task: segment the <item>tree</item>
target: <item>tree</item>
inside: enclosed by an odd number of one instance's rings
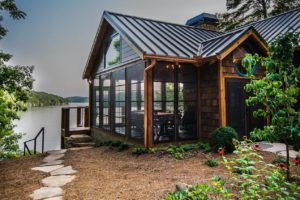
[[[20,134],[16,134],[13,130],[14,126],[12,120],[19,119],[18,112],[26,110],[26,103],[28,99],[28,91],[32,89],[33,78],[32,77],[33,67],[23,66],[9,66],[5,64],[11,57],[11,55],[0,51],[0,159],[9,158],[15,156],[19,149],[17,143],[21,136]],[[2,12],[7,11],[10,15],[10,17],[17,20],[25,18],[26,14],[18,9],[14,1],[15,0],[1,0],[0,3],[0,22],[3,20]],[[2,39],[6,35],[7,31],[0,23],[0,39]]]
[[[229,30],[241,25],[247,24],[258,20],[267,18],[267,17],[287,11],[300,6],[300,0],[226,0],[227,4],[226,4],[228,13],[218,14],[219,21],[220,21],[219,25],[220,29],[225,30]]]
[[[264,106],[265,109],[259,109],[252,114],[256,117],[260,117],[269,118],[269,124],[262,129],[255,129],[251,134],[252,137],[262,140],[267,140],[272,142],[279,141],[284,141],[287,153],[286,164],[287,167],[286,174],[287,179],[290,179],[290,172],[289,151],[288,147],[289,143],[296,135],[300,136],[300,113],[295,110],[295,106],[299,100],[300,89],[299,85],[300,77],[300,67],[293,64],[294,52],[294,47],[299,45],[299,34],[287,33],[277,37],[274,41],[270,43],[269,48],[270,53],[268,57],[261,57],[256,54],[256,55],[247,54],[242,62],[246,69],[250,72],[255,64],[261,64],[266,70],[265,75],[262,79],[258,80],[253,79],[253,75],[251,82],[245,86],[245,91],[254,93],[246,101],[247,105],[251,106],[259,104]]]

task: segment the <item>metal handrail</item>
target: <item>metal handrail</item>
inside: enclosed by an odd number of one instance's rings
[[[26,150],[28,151],[29,155],[32,155],[31,152],[28,147],[27,143],[33,141],[34,141],[34,154],[36,154],[36,143],[37,139],[40,135],[41,133],[42,135],[42,153],[44,153],[44,139],[45,129],[46,128],[42,127],[36,136],[32,139],[28,140],[24,142],[24,157],[26,154]]]

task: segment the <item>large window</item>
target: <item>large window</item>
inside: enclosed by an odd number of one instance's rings
[[[94,109],[93,110],[93,120],[92,120],[94,128],[95,127],[99,127],[99,109],[100,103],[99,94],[100,90],[99,85],[99,76],[97,76],[93,79],[92,84],[92,92],[93,90],[92,96],[92,100],[93,108],[96,108]]]
[[[105,62],[105,67],[109,67],[114,65],[120,63],[121,57],[121,39],[119,34],[115,33],[111,36],[111,37],[107,39],[106,44]]]
[[[144,136],[144,103],[144,80],[143,76],[144,68],[144,63],[140,63],[142,64],[136,65],[127,69],[128,92],[128,99],[130,99],[129,106],[129,120],[128,118],[129,124],[129,137],[132,138],[139,140],[143,140]]]
[[[113,124],[115,132],[120,134],[125,135],[125,129],[126,125],[125,118],[125,114],[126,110],[125,106],[126,102],[125,91],[125,69],[121,70],[119,70],[112,73],[113,84],[114,108],[114,124]]]
[[[154,75],[153,82],[153,103],[154,107],[153,114],[153,118],[154,142],[157,143],[167,141],[193,139],[196,137],[197,129],[197,119],[196,115],[197,107],[197,83],[196,78],[197,72],[195,67],[190,65],[186,65],[178,67],[179,65],[168,67],[169,65],[157,66],[153,71]]]
[[[101,115],[101,126],[103,129],[110,130],[110,97],[111,83],[110,74],[106,74],[101,76],[101,107],[100,111]]]

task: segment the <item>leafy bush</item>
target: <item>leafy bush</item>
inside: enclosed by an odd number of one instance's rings
[[[147,152],[146,148],[142,147],[135,147],[132,151],[133,154],[140,155],[147,153]]]
[[[129,148],[129,145],[121,141],[117,140],[113,141],[114,140],[105,140],[103,141],[99,141],[96,143],[96,147],[107,146],[115,147],[120,151],[121,151],[125,150]]]
[[[183,159],[183,157],[184,157],[182,153],[178,152],[176,153],[175,154],[175,158],[178,160]]]
[[[147,150],[149,151],[147,152],[152,154],[156,152],[158,150],[155,148],[150,148]]]
[[[119,151],[121,151],[125,150],[129,148],[129,145],[125,143],[121,143],[118,148]]]
[[[206,152],[210,152],[212,150],[211,146],[207,143],[200,141],[198,142],[196,143],[198,144],[196,144],[198,148],[204,150]]]
[[[225,148],[225,152],[227,153],[231,153],[233,152],[235,148],[233,143],[232,142],[233,139],[237,139],[238,137],[238,135],[236,131],[232,128],[227,126],[228,127],[221,127],[215,130],[212,135],[212,141],[214,146],[214,150],[216,151],[220,148],[222,147]]]
[[[216,159],[212,158],[207,160],[206,160],[205,164],[209,166],[209,167],[213,167],[218,166],[218,161]]]

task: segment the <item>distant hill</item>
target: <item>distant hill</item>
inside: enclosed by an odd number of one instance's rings
[[[51,106],[57,106],[67,104],[69,103],[69,100],[65,98],[61,97],[57,95],[51,94],[44,92],[30,91],[29,96],[29,100],[28,102],[30,106],[34,107]]]
[[[73,97],[69,97],[65,98],[67,99],[72,103],[87,103],[89,99],[88,97],[76,96],[71,96]]]

